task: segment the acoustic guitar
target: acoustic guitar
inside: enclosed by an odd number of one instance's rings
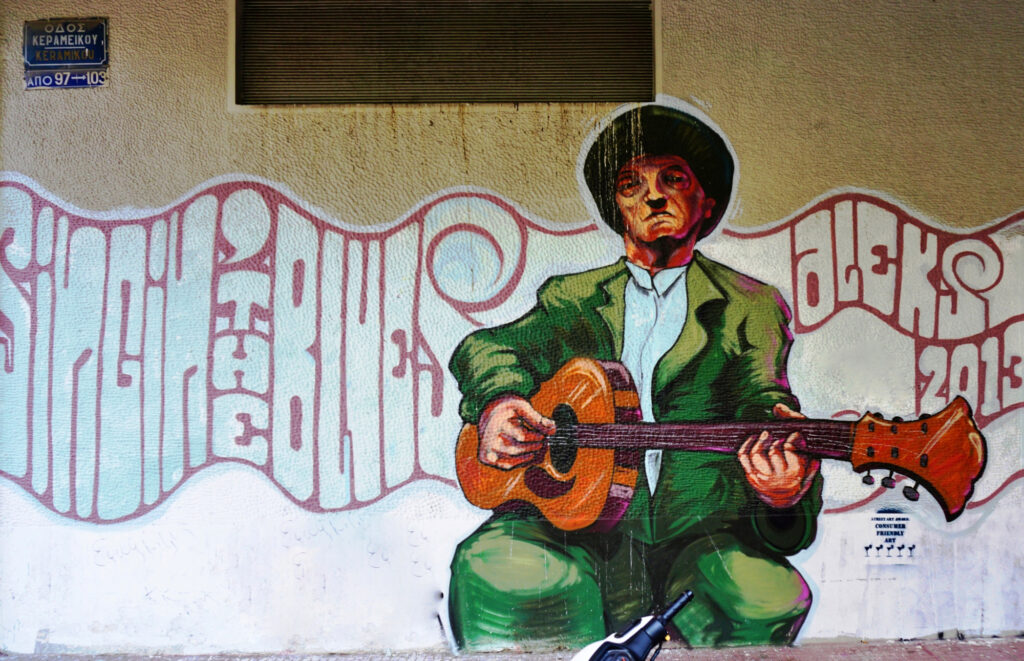
[[[735,453],[747,438],[767,429],[777,439],[799,430],[806,442],[804,452],[817,457],[851,462],[854,471],[866,473],[862,481],[874,485],[873,469],[890,471],[881,481],[882,487],[895,488],[894,472],[914,479],[915,485],[903,487],[904,496],[915,501],[919,498],[918,486],[923,486],[937,501],[949,522],[959,517],[986,465],[986,442],[973,420],[970,405],[959,396],[939,413],[910,422],[868,413],[856,422],[831,420],[784,420],[765,422],[681,423],[642,423],[639,399],[628,371],[620,363],[575,357],[564,365],[530,399],[535,409],[556,422],[556,432],[547,439],[547,448],[532,462],[507,470],[480,463],[477,427],[467,424],[460,433],[456,449],[456,472],[467,499],[479,508],[492,509],[522,500],[533,505],[555,526],[564,530],[608,531],[618,523],[632,499],[644,451],[653,449]]]

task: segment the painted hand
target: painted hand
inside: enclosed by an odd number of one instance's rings
[[[820,460],[800,452],[804,447],[804,439],[797,431],[784,439],[771,439],[769,432],[763,431],[760,435],[748,438],[738,451],[738,457],[747,479],[761,501],[775,508],[786,508],[795,505],[807,491],[820,467]],[[804,415],[779,402],[773,409],[774,416],[781,419],[807,419]]]
[[[481,463],[507,470],[535,459],[537,453],[544,450],[546,437],[555,432],[555,423],[537,412],[527,400],[512,394],[496,398],[485,407],[478,424],[479,440],[479,459]]]

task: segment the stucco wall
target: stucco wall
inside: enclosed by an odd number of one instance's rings
[[[246,108],[231,104],[231,3],[51,2],[0,6],[0,164],[5,237],[0,302],[4,356],[0,434],[0,648],[9,650],[330,651],[447,646],[448,565],[455,545],[487,515],[466,503],[455,483],[451,451],[459,425],[457,388],[445,365],[458,340],[476,328],[508,321],[528,309],[544,276],[605,264],[622,252],[617,238],[598,225],[579,194],[577,164],[580,148],[615,105],[427,106]],[[661,0],[660,93],[707,114],[729,138],[740,162],[737,195],[725,226],[705,243],[707,253],[778,287],[795,312],[791,382],[811,417],[849,416],[868,409],[904,416],[936,411],[959,392],[969,400],[988,443],[989,458],[970,509],[949,523],[928,494],[910,511],[897,493],[869,490],[842,462],[826,462],[825,508],[816,543],[793,560],[816,596],[802,638],[908,638],[957,629],[972,635],[1017,634],[1023,627],[1018,589],[1024,564],[1014,526],[1022,509],[1021,316],[1024,95],[1018,3],[859,3],[819,11],[806,3],[704,3]],[[21,46],[23,21],[53,16],[109,16],[111,61],[108,86],[86,90],[23,90]],[[339,420],[321,404],[334,398],[351,423],[332,454],[305,441]],[[896,515],[919,551],[866,548]],[[95,455],[61,446],[63,428],[92,429]],[[185,441],[209,433],[205,451]],[[348,367],[330,382],[325,365]],[[347,338],[332,355],[329,340]]]
[[[349,223],[368,224],[395,218],[430,193],[455,185],[473,185],[501,191],[540,216],[558,221],[584,220],[573,171],[578,144],[610,106],[486,106],[232,109],[229,104],[229,3],[49,3],[3,7],[2,167],[29,175],[56,194],[87,209],[165,205],[204,180],[233,171],[284,181],[300,195]],[[730,137],[741,159],[742,225],[756,225],[782,218],[826,191],[845,185],[884,189],[941,222],[973,227],[1016,210],[1022,134],[1019,5],[1001,2],[955,2],[908,6],[866,2],[821,12],[803,2],[772,4],[663,2],[662,92],[702,105]],[[66,94],[23,92],[21,78],[21,27],[24,20],[63,15],[102,15],[111,17],[111,83],[107,88]],[[103,167],[85,167],[83,161],[95,160]]]

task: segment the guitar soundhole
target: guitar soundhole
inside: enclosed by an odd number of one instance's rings
[[[550,449],[551,463],[558,472],[564,473],[571,469],[576,460],[577,452],[577,446],[575,438],[575,427],[578,421],[574,411],[570,405],[562,403],[558,405],[554,410],[551,416],[556,425],[556,432],[548,439]]]

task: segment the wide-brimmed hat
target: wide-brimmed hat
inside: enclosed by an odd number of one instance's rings
[[[715,199],[715,204],[711,215],[700,230],[699,237],[703,237],[710,233],[721,219],[728,205],[732,190],[735,166],[731,151],[724,138],[714,129],[696,117],[680,109],[656,104],[649,104],[635,108],[613,118],[599,134],[586,155],[583,167],[584,180],[592,195],[603,220],[619,234],[623,234],[624,226],[615,199],[615,183],[620,168],[632,158],[642,155],[677,155],[686,160],[702,187],[706,196]]]

